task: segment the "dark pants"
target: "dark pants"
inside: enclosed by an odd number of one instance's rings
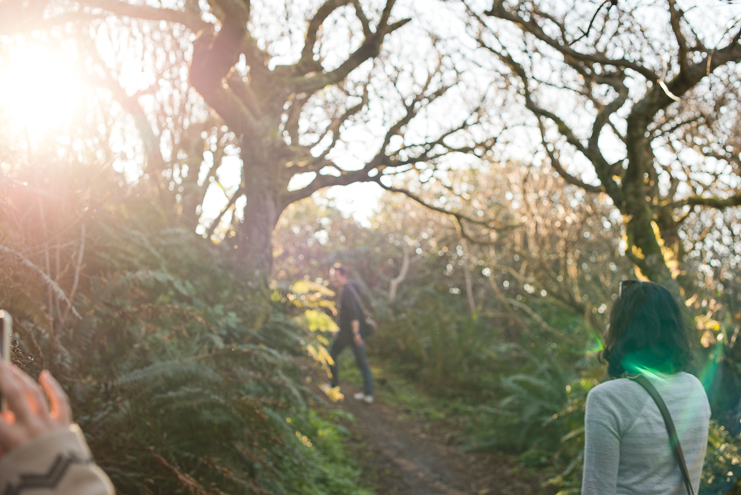
[[[358,347],[355,343],[351,332],[344,332],[340,331],[332,341],[329,352],[334,364],[329,366],[332,374],[332,381],[331,383],[333,387],[339,386],[339,379],[338,358],[341,352],[349,345],[352,349],[356,359],[356,363],[363,377],[364,385],[364,393],[367,395],[373,395],[373,385],[372,376],[366,357],[365,345]]]

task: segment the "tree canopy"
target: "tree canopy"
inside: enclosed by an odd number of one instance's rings
[[[683,225],[693,213],[703,208],[723,209],[741,204],[738,188],[739,175],[738,106],[739,77],[737,65],[741,58],[741,29],[737,19],[727,17],[730,10],[715,9],[699,15],[673,0],[665,2],[614,2],[602,11],[587,3],[572,7],[556,2],[508,2],[497,0],[486,10],[480,3],[464,2],[469,16],[469,29],[481,48],[497,62],[490,67],[511,82],[520,103],[535,118],[530,122],[540,131],[541,149],[551,167],[568,182],[590,193],[606,194],[623,216],[628,244],[626,253],[645,276],[679,290],[675,279],[689,297],[694,291],[692,278],[682,266],[693,244],[682,233]]]
[[[26,5],[9,1],[2,4],[7,13],[19,8],[25,21],[0,27],[0,35],[42,32],[48,37],[73,44],[80,60],[91,68],[92,83],[107,90],[136,124],[146,161],[139,166],[152,180],[165,210],[173,212],[191,229],[202,219],[205,234],[228,230],[227,237],[243,259],[266,278],[271,266],[271,233],[286,206],[329,186],[362,182],[380,182],[384,176],[430,166],[451,154],[484,156],[496,138],[480,131],[475,138],[468,130],[481,124],[486,111],[482,95],[467,94],[463,99],[458,87],[463,79],[459,67],[432,32],[421,26],[411,26],[413,11],[393,0],[382,2],[339,1],[295,2],[214,1],[161,4],[93,0],[60,5]],[[221,186],[228,198],[222,211],[212,219],[201,218],[208,188],[219,179],[219,166],[237,161],[238,177],[230,187]],[[432,126],[432,112],[445,112],[439,101],[455,110]],[[444,97],[457,91],[457,104]]]

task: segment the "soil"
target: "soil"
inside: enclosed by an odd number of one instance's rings
[[[356,418],[355,422],[346,424],[353,434],[353,443],[363,470],[363,476],[378,495],[526,495],[543,493],[542,478],[520,467],[512,457],[503,454],[487,453],[468,453],[461,450],[455,443],[456,432],[439,422],[424,422],[412,419],[396,408],[383,402],[382,397],[371,405],[354,400],[352,395],[359,390],[345,384],[342,389],[346,399],[336,405],[351,413]]]

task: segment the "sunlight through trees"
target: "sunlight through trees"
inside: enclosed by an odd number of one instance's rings
[[[67,389],[97,458],[122,493],[369,494],[346,443],[347,421],[316,401],[314,386],[323,374],[336,305],[327,270],[336,262],[346,263],[381,325],[368,350],[380,369],[379,392],[396,398],[398,382],[412,386],[435,404],[423,414],[446,418],[459,447],[516,453],[513,463],[542,471],[544,493],[579,493],[586,394],[606,376],[597,356],[621,279],[638,278],[663,284],[684,301],[696,344],[697,374],[709,394],[713,415],[702,493],[723,494],[741,477],[741,233],[741,5],[717,0],[620,0],[613,2],[534,0],[0,0],[0,305],[17,320],[13,360],[32,374],[50,367]],[[378,206],[361,224],[327,190],[350,185],[378,188]]]

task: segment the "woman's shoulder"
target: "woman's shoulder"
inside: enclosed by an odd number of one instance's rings
[[[615,414],[624,415],[630,415],[640,410],[644,401],[642,395],[639,390],[641,386],[631,380],[624,378],[617,378],[599,384],[590,390],[587,396],[587,409],[592,411],[603,410],[608,410]]]
[[[642,391],[642,386],[634,381],[627,378],[617,378],[601,383],[597,385],[589,391],[588,397],[592,402],[596,400],[615,402],[620,402],[628,398],[636,397],[636,392]],[[668,388],[677,389],[688,391],[693,389],[704,393],[704,389],[702,384],[699,379],[690,373],[682,372],[672,375],[667,375],[652,377],[648,379],[660,390]],[[638,395],[643,398],[643,393]]]
[[[675,375],[674,376],[677,382],[683,385],[690,386],[698,388],[702,388],[704,391],[704,387],[701,381],[694,375],[690,373],[684,372],[680,372]]]
[[[587,424],[597,423],[614,425],[618,432],[625,431],[641,412],[645,406],[647,395],[641,392],[640,385],[626,378],[618,378],[601,383],[590,390],[586,400],[586,415],[585,420]]]
[[[709,415],[710,407],[705,389],[701,381],[695,376],[689,373],[681,372],[663,380],[660,379],[653,381],[657,389],[667,403],[683,403],[688,400],[693,404],[696,409],[701,410],[700,404],[704,404],[704,410]]]
[[[618,398],[626,394],[629,394],[636,390],[636,387],[640,388],[640,385],[629,379],[625,378],[618,378],[610,380],[598,384],[589,391],[588,396],[605,398],[614,397]]]
[[[587,396],[585,420],[587,424],[613,424],[618,432],[626,432],[643,413],[646,407],[655,407],[650,396],[638,382],[625,378],[618,378],[601,383],[590,390]],[[710,410],[703,386],[697,378],[687,373],[678,373],[670,376],[657,376],[649,378],[656,387],[674,416],[706,425],[710,416]]]

